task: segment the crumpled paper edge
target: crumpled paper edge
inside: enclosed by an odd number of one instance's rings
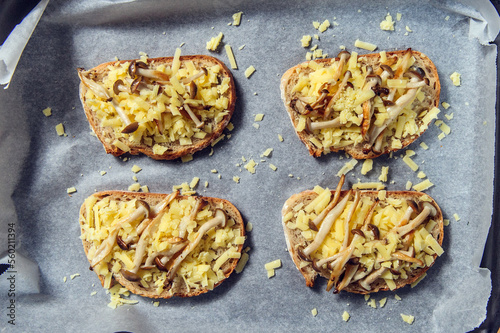
[[[3,89],[7,89],[9,85],[23,51],[40,19],[49,1],[50,0],[42,0],[23,20],[11,33],[0,49],[0,85],[6,85]]]
[[[470,17],[469,36],[471,38],[477,38],[482,45],[487,45],[495,40],[500,30],[500,18],[498,13],[491,1],[485,0],[458,0],[458,2],[471,7],[477,10],[477,15],[472,16],[470,13],[463,13]]]

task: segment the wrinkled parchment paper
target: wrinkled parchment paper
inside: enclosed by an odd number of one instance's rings
[[[1,328],[8,331],[85,331],[106,332],[125,330],[137,332],[168,331],[301,331],[305,330],[411,332],[458,332],[471,330],[484,320],[491,287],[489,270],[479,268],[492,212],[497,47],[488,44],[498,34],[499,18],[489,2],[353,1],[262,1],[72,1],[50,1],[23,53],[8,89],[0,91],[0,178],[2,186],[0,205],[0,263],[15,259],[14,267],[0,278]],[[316,35],[311,42],[333,57],[344,47],[351,52],[368,53],[353,46],[356,39],[377,44],[377,51],[412,48],[428,55],[438,68],[442,86],[441,101],[451,104],[449,109],[442,108],[439,118],[451,128],[451,133],[438,140],[441,129],[434,125],[408,148],[417,152],[413,159],[435,186],[426,191],[439,203],[450,225],[445,228],[444,253],[416,287],[375,294],[377,309],[368,306],[363,296],[345,293],[334,295],[325,291],[326,282],[319,280],[314,288],[308,288],[286,252],[280,213],[284,201],[293,194],[319,185],[334,188],[338,181],[337,172],[350,158],[338,153],[313,159],[295,134],[280,99],[279,78],[289,68],[305,60],[306,51],[299,42],[303,35]],[[198,194],[228,199],[239,208],[246,222],[254,224],[246,243],[250,248],[250,260],[242,274],[234,274],[212,292],[194,298],[162,300],[156,308],[151,299],[131,295],[139,304],[122,306],[114,310],[106,306],[110,299],[89,267],[79,239],[78,211],[85,198],[97,190],[126,190],[135,176],[153,192],[171,192],[172,187],[199,176]],[[126,160],[106,155],[99,141],[91,133],[78,98],[77,67],[90,68],[113,59],[134,59],[143,51],[151,57],[172,56],[178,46],[184,54],[210,54],[230,65],[222,46],[220,53],[206,50],[205,43],[220,32],[224,34],[223,44],[231,45],[239,68],[232,71],[236,82],[238,98],[231,131],[216,146],[195,154],[192,162],[171,161],[159,162],[140,155]],[[375,159],[373,171],[361,176],[361,161],[347,176],[348,185],[361,181],[377,181],[382,166],[389,166],[387,190],[403,190],[408,180],[415,184],[422,180],[401,159],[401,153]],[[283,266],[268,280],[264,263],[281,258]],[[384,31],[378,26],[388,13],[393,16],[395,31]],[[245,171],[241,157],[258,162],[255,175]],[[323,34],[314,28],[312,22],[329,20],[331,25]],[[240,26],[231,26],[233,13],[244,11]],[[454,86],[449,77],[454,72],[461,73],[461,86]],[[67,136],[57,136],[54,126],[62,122]],[[247,80],[243,71],[253,64],[257,71]],[[415,316],[412,326],[402,321],[401,314]],[[15,237],[15,254],[8,257],[11,239]],[[271,157],[260,157],[267,148],[274,148]],[[134,163],[143,169],[137,175],[130,171]],[[53,114],[46,118],[41,111],[50,106]],[[351,314],[348,323],[341,320],[344,310]],[[265,114],[261,122],[255,121],[255,114]],[[8,322],[11,318],[13,302],[15,326]],[[69,187],[76,187],[77,193],[66,194]],[[420,147],[421,141],[429,146],[428,151]],[[388,298],[383,308],[378,301]],[[233,176],[241,177],[239,183],[233,181]]]

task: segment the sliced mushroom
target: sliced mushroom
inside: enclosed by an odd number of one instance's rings
[[[129,74],[131,78],[135,78],[137,76],[141,76],[160,81],[169,81],[169,78],[170,79],[168,75],[162,72],[157,70],[149,69],[149,67],[146,63],[134,60],[133,60],[129,66]]]
[[[336,219],[338,218],[345,208],[353,190],[349,190],[349,192],[345,196],[326,216],[322,222],[318,232],[315,237],[312,243],[311,243],[305,248],[303,252],[306,256],[310,256],[312,252],[314,252],[321,244],[327,235],[333,224]]]
[[[349,235],[350,233],[349,228],[349,224],[352,218],[360,200],[360,191],[356,189],[355,194],[354,201],[350,208],[349,212],[344,221],[344,239],[342,244],[341,249],[342,250],[348,246],[349,240]]]
[[[341,51],[338,55],[339,60],[338,65],[336,71],[333,76],[329,81],[331,84],[335,85],[340,77],[342,73],[344,67],[351,55],[348,51]]]
[[[343,90],[347,87],[349,83],[348,81],[351,77],[352,75],[350,71],[346,71],[346,72],[342,81],[337,91],[333,97],[330,100],[327,105],[325,109],[324,115],[324,119],[327,119],[330,115],[333,110],[333,107],[335,103],[338,99]]]
[[[85,86],[89,89],[98,97],[107,101],[111,101],[113,99],[112,98],[106,88],[86,76],[90,73],[90,71],[86,71],[82,68],[78,68],[78,74],[80,79]]]
[[[195,124],[196,128],[200,128],[204,126],[204,122],[199,120],[198,118],[191,109],[189,105],[186,103],[185,103],[183,98],[181,97],[183,96],[178,95],[179,100],[183,103],[183,108],[187,113],[191,119],[192,119]]]
[[[182,219],[180,224],[178,228],[179,230],[179,238],[184,239],[186,235],[186,229],[188,224],[196,218],[196,216],[201,209],[206,205],[206,203],[203,199],[199,198],[197,198],[195,204],[190,213],[190,214]]]
[[[312,104],[311,103],[311,108],[314,109],[322,107],[324,102],[325,101],[327,96],[328,96],[329,92],[327,89],[322,89],[321,92],[321,94],[317,100]]]
[[[190,99],[195,99],[195,98],[197,94],[197,86],[192,80],[189,84],[189,95]]]
[[[373,96],[372,98],[364,102],[362,106],[363,110],[363,121],[361,125],[361,133],[365,141],[368,141],[368,130],[369,130],[374,110],[373,101]],[[368,75],[366,78],[366,82],[363,90],[369,90],[374,88],[380,85],[382,81],[381,77],[377,75]]]
[[[170,283],[173,279],[180,265],[185,258],[194,250],[201,240],[206,233],[211,229],[215,227],[221,226],[223,229],[226,225],[227,221],[227,216],[225,212],[221,209],[217,209],[214,218],[204,223],[198,230],[195,239],[184,249],[180,255],[175,258],[171,266],[167,275],[166,283]]]
[[[113,86],[113,91],[115,95],[117,95],[121,92],[126,92],[130,90],[125,86],[123,81],[119,79],[120,80],[115,81],[114,85]]]
[[[309,117],[306,120],[306,131],[310,134],[311,134],[316,130],[328,128],[337,128],[342,126],[341,122],[339,117],[336,118],[328,121],[322,121],[312,122]]]
[[[291,108],[295,110],[297,112],[302,115],[306,115],[313,111],[312,107],[311,106],[300,99],[296,98],[297,99],[293,99],[290,104]]]
[[[359,267],[359,264],[353,265],[348,264],[345,271],[344,276],[340,283],[334,288],[334,293],[338,293],[344,289],[351,281],[357,271]]]
[[[373,224],[368,224],[367,226],[369,230],[373,233],[373,237],[375,240],[379,240],[380,238],[380,232],[377,226]]]
[[[129,250],[130,248],[128,244],[124,242],[122,238],[119,236],[117,236],[116,239],[118,246],[123,250]]]
[[[142,201],[138,199],[135,204],[137,208],[129,215],[124,217],[117,222],[116,223],[109,232],[108,236],[100,245],[95,252],[91,262],[91,267],[93,267],[100,263],[111,251],[116,241],[118,233],[122,226],[127,223],[130,223],[140,218],[147,218],[149,211],[149,206]]]
[[[208,75],[208,70],[207,72],[206,68],[202,67],[200,71],[190,77],[184,78],[181,81],[181,83],[186,84],[188,84],[201,77],[205,75]]]
[[[402,251],[397,251],[391,254],[391,259],[395,259],[409,262],[419,264],[417,265],[424,266],[424,264],[421,260],[408,255],[403,253]]]
[[[382,274],[386,272],[388,268],[386,267],[382,267],[377,270],[373,272],[365,278],[363,280],[359,281],[359,283],[365,290],[370,291],[371,289],[371,284],[381,277]]]
[[[345,174],[342,174],[341,176],[338,184],[335,191],[334,197],[330,203],[325,208],[314,220],[309,222],[309,228],[315,231],[318,231],[317,227],[321,221],[323,221],[326,215],[334,208],[338,201],[340,196],[342,187],[345,181]]]
[[[147,258],[144,264],[141,268],[152,266],[154,262],[158,265],[157,260],[160,264],[163,268],[164,267],[172,257],[187,246],[188,242],[183,240],[180,242],[174,243],[169,249],[165,251],[157,252],[150,254]],[[161,271],[163,269],[159,267],[158,267]],[[166,272],[166,267],[165,270]]]
[[[423,202],[422,205],[422,209],[418,216],[409,223],[403,226],[396,228],[395,230],[400,237],[402,237],[413,230],[417,228],[420,224],[426,220],[428,216],[432,216],[430,217],[436,216],[437,212],[437,210],[431,203],[427,202]]]

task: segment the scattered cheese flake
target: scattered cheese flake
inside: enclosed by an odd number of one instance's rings
[[[439,140],[442,140],[446,137],[445,132],[444,134],[443,132],[439,134],[438,137]]]
[[[206,49],[212,51],[216,51],[223,37],[223,33],[221,31],[218,36],[211,38],[211,40],[210,41],[206,43]]]
[[[271,154],[273,150],[273,148],[269,148],[260,156],[263,157],[269,157],[270,153]]]
[[[429,179],[427,179],[413,186],[413,189],[417,191],[422,191],[426,190],[434,185],[434,184],[429,181]]]
[[[374,51],[377,47],[377,45],[370,43],[362,41],[361,41],[358,39],[356,39],[354,46],[358,48],[365,49],[365,50]]]
[[[280,142],[283,142],[284,140],[281,134],[278,134],[278,138]]]
[[[337,174],[338,178],[339,177],[354,169],[354,168],[358,162],[359,161],[353,158],[349,161],[345,163],[343,167],[341,168]]]
[[[452,120],[454,115],[455,114],[451,113],[449,114],[445,114],[445,116],[448,120]]]
[[[75,273],[75,274],[70,275],[71,280],[73,280],[75,278],[80,276],[80,274],[79,273]]]
[[[406,190],[410,190],[412,186],[412,182],[411,181],[407,181],[406,186],[405,185]]]
[[[316,308],[313,308],[311,311],[312,316],[315,317],[317,316],[318,312]]]
[[[371,159],[366,159],[363,163],[362,167],[361,172],[362,175],[366,175],[368,172],[372,170],[373,164],[373,160]]]
[[[189,183],[190,188],[194,189],[198,184],[200,179],[199,177],[194,177],[190,183],[190,185]]]
[[[273,269],[280,268],[282,264],[281,261],[281,259],[277,259],[277,260],[272,261],[265,264],[265,269],[268,270]]]
[[[181,161],[184,163],[188,162],[192,160],[193,160],[193,156],[192,154],[189,154],[181,156]]]
[[[457,73],[459,72],[454,72],[454,73],[450,75],[450,79],[451,79],[453,84],[456,86],[460,86],[461,84],[461,74]]]
[[[254,128],[259,129],[260,127],[260,125],[256,123],[254,123],[253,126]]]
[[[319,28],[320,24],[321,23],[317,21],[313,21],[312,23],[314,28],[317,29]]]
[[[234,128],[234,124],[231,122],[230,121],[226,127],[229,131],[232,131]]]
[[[235,268],[235,272],[238,274],[242,272],[247,263],[249,259],[249,257],[248,253],[245,252],[241,254],[241,258],[239,259],[238,263]]]
[[[274,171],[278,170],[277,169],[277,167],[275,165],[271,164],[269,164],[269,167]]]
[[[429,149],[428,145],[424,142],[421,142],[420,145],[424,150],[428,150]]]
[[[445,19],[447,22],[450,18],[450,16],[446,16]]]
[[[248,171],[253,174],[255,173],[255,167],[257,164],[252,158],[245,166],[244,164],[244,168]]]
[[[342,319],[346,322],[350,319],[350,314],[346,311],[344,311],[342,315]]]
[[[376,302],[374,298],[372,298],[368,303],[367,301],[367,305],[375,309],[377,308]]]
[[[380,28],[383,30],[390,31],[394,31],[394,22],[390,13],[388,13],[385,18],[380,24]]]
[[[131,185],[128,188],[129,191],[139,191],[139,190],[141,186],[139,183],[135,183]]]
[[[322,23],[321,24],[317,29],[321,32],[324,32],[325,31],[331,26],[329,20],[326,20]]]
[[[65,135],[64,125],[61,123],[59,123],[55,128],[58,135],[61,136]]]
[[[42,111],[43,114],[47,117],[51,116],[52,112],[51,113],[51,109],[52,108],[48,107],[43,110]]]
[[[219,172],[215,169],[212,169],[211,171],[212,173],[216,173]]]
[[[379,305],[381,308],[385,306],[387,299],[387,297],[382,298],[379,302]]]
[[[97,291],[94,291],[90,293],[90,296],[93,296],[97,294]]]
[[[225,50],[230,63],[232,69],[238,69],[231,46],[228,44],[225,45]]]
[[[242,45],[237,49],[242,50],[243,50],[246,45],[244,44]]]
[[[403,157],[403,161],[414,171],[417,171],[419,167],[418,166],[411,158],[411,155],[407,155]]]
[[[256,70],[252,64],[251,66],[250,66],[246,69],[244,73],[247,79],[248,78],[256,71]]]
[[[67,278],[65,275],[63,278],[63,279],[64,284],[67,280]]]
[[[76,192],[77,191],[75,187],[69,187],[71,188],[67,188],[67,194],[71,194]]]
[[[426,174],[424,172],[420,171],[417,175],[418,178],[422,179],[426,177]]]
[[[383,182],[387,182],[387,177],[389,169],[389,167],[387,166],[382,166],[381,173],[378,179]]]
[[[243,13],[244,12],[238,12],[232,15],[233,20],[232,25],[235,26],[239,26],[241,21],[241,17]]]
[[[143,169],[139,167],[140,166],[134,165],[131,169],[132,172],[137,173],[141,171]]]
[[[444,133],[447,135],[449,135],[451,133],[451,129],[448,125],[443,122],[439,127],[443,132]]]
[[[239,183],[240,179],[241,178],[237,176],[233,176],[233,180],[234,182]]]
[[[304,35],[300,41],[301,41],[302,45],[302,47],[309,47],[310,45],[310,43],[312,39],[310,35]]]
[[[264,116],[264,114],[257,114],[254,119],[254,121],[258,122],[263,120]]]
[[[141,186],[141,188],[140,188],[142,192],[147,193],[149,192],[149,189],[147,185],[143,185],[145,186]]]
[[[108,173],[105,171],[100,171],[100,175],[103,176]]]
[[[404,322],[405,322],[411,325],[414,321],[414,316],[410,315],[401,314],[401,316]]]
[[[209,184],[208,180],[207,182],[206,180],[204,185],[206,189],[207,187],[208,189]]]
[[[352,185],[352,188],[355,189],[370,189],[383,190],[385,187],[386,186],[379,182],[371,182],[363,183],[359,182],[357,183]]]
[[[446,102],[443,102],[441,103],[444,109],[448,109],[450,106],[450,104]]]
[[[397,21],[400,21],[402,17],[402,14],[401,13],[397,13],[396,16]]]
[[[251,222],[247,222],[245,230],[248,232],[252,231],[253,229],[253,224]]]
[[[410,26],[406,26],[405,28],[407,32],[414,32],[408,27]]]
[[[224,139],[225,135],[226,134],[223,134],[221,135],[211,143],[212,148],[213,147],[219,142]]]
[[[159,307],[160,302],[158,301],[154,301],[153,304],[153,306],[158,307]]]
[[[132,178],[136,183],[138,180],[137,176],[134,175]]]
[[[457,222],[461,219],[460,218],[458,214],[456,213],[454,213],[453,216]]]

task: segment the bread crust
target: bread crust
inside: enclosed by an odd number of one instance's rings
[[[213,57],[205,55],[189,55],[180,57],[180,62],[193,61],[196,67],[220,65],[221,69],[220,72],[222,78],[229,78],[230,82],[227,94],[229,101],[227,109],[228,113],[220,122],[216,123],[212,132],[202,139],[192,138],[192,144],[188,145],[182,145],[178,142],[163,143],[168,149],[161,155],[154,153],[152,147],[144,144],[134,144],[126,140],[121,141],[128,146],[130,150],[128,153],[132,155],[144,154],[156,160],[173,160],[188,154],[192,154],[206,147],[219,137],[228,124],[234,112],[236,100],[236,91],[233,77],[230,71],[223,62]],[[90,125],[98,138],[104,146],[106,153],[118,156],[125,154],[126,152],[108,142],[110,139],[114,139],[113,130],[102,126],[95,114],[87,104],[85,95],[88,88],[81,81],[79,89],[79,93],[83,108]],[[104,73],[108,66],[122,64],[134,60],[122,60],[103,63],[89,70],[98,77]],[[170,65],[173,61],[173,57],[148,58],[149,64],[161,64]]]
[[[413,102],[412,107],[431,109],[439,106],[440,93],[441,87],[437,70],[432,61],[424,54],[420,52],[412,50],[412,54],[415,58],[415,65],[423,69],[425,73],[425,77],[429,79],[429,85],[423,88],[426,92],[426,98],[419,107],[418,102]],[[304,71],[303,67],[311,61],[307,61],[288,69],[282,76],[280,85],[281,97],[294,128],[296,129],[299,121],[299,117],[296,111],[292,108],[291,104],[294,94],[292,90],[298,79],[298,71]],[[403,149],[415,141],[418,137],[424,133],[425,129],[416,134],[401,138],[402,147],[397,149],[392,148],[388,145],[380,152],[375,152],[371,150],[368,152],[363,152],[363,142],[355,145],[350,145],[339,148],[330,147],[328,151],[333,152],[344,151],[356,159],[369,159],[398,150]],[[310,134],[306,131],[296,132],[299,138],[306,146],[311,156],[318,157],[325,152],[324,148],[319,148],[312,144],[310,140],[315,134]],[[358,61],[362,61],[365,65],[371,65],[375,72],[380,66],[380,53],[373,53],[371,54],[358,55]],[[392,51],[386,53],[388,59],[394,57],[399,58],[405,54],[406,50]],[[323,64],[332,64],[340,58],[326,58],[324,59],[316,59],[315,62]]]
[[[306,261],[299,256],[296,246],[301,244],[305,246],[310,243],[301,236],[300,231],[289,229],[286,225],[284,218],[297,204],[302,203],[306,205],[317,197],[317,193],[311,190],[307,190],[293,195],[284,203],[282,210],[282,222],[288,251],[294,263],[304,278],[308,287],[313,287],[318,274],[326,279],[330,279],[331,269],[323,269],[319,272],[312,268],[312,265],[301,267]],[[441,246],[444,236],[443,217],[442,212],[435,200],[426,194],[421,192],[409,191],[386,191],[387,198],[403,199],[413,201],[418,204],[425,201],[431,203],[437,212],[432,218],[437,223],[431,233],[437,233],[437,241]],[[371,286],[371,290],[366,290],[356,282],[347,285],[343,290],[354,293],[363,294],[367,294],[380,291],[385,291],[390,289],[383,279],[377,279]],[[431,265],[414,269],[407,279],[396,279],[396,290],[414,282],[424,275],[425,272],[434,264],[435,259]],[[364,190],[360,192],[361,198],[368,197],[374,200],[378,197],[379,191],[370,191]],[[341,192],[339,201],[349,192],[345,190]],[[437,253],[432,256],[436,259]],[[333,196],[335,191],[331,191]]]
[[[200,295],[211,290],[203,286],[196,289],[187,290],[184,286],[183,280],[176,276],[171,284],[164,289],[159,295],[154,288],[146,288],[141,285],[140,281],[135,282],[127,280],[121,272],[113,273],[111,286],[118,283],[133,293],[144,297],[168,299],[175,296],[180,297],[190,297]],[[92,195],[100,200],[106,197],[110,197],[115,200],[122,200],[127,201],[135,199],[144,201],[153,206],[161,201],[169,194],[120,191],[106,191],[98,192]],[[227,216],[235,221],[233,229],[237,231],[240,236],[245,236],[244,222],[240,213],[234,205],[228,201],[223,199],[210,197],[197,197],[208,203],[212,207],[221,207]],[[215,284],[214,288],[221,284],[224,280],[228,278],[234,270],[237,264],[239,259],[231,258],[226,261],[221,267],[224,273],[225,278]],[[84,234],[83,226],[86,222],[86,206],[84,202],[81,207],[80,212],[79,219],[82,235]],[[89,251],[93,244],[82,238],[82,244],[89,263],[93,262],[89,256]],[[103,286],[105,277],[96,273]],[[176,199],[180,200],[188,198],[188,196],[177,195]],[[240,254],[243,248],[243,244],[237,246],[237,250]],[[222,250],[218,252],[219,256],[223,251]]]

